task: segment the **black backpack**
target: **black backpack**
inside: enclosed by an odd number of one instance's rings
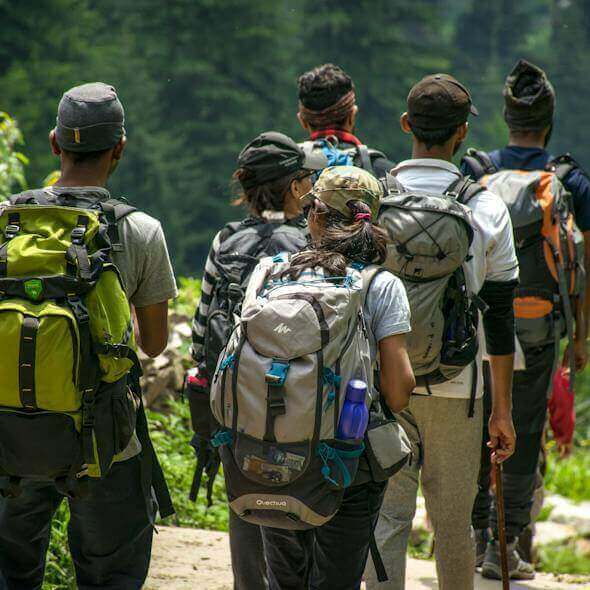
[[[204,341],[204,365],[199,369],[211,379],[215,371],[218,359],[234,327],[235,319],[239,315],[246,288],[251,274],[261,258],[276,255],[282,252],[294,253],[306,248],[308,241],[307,223],[303,215],[293,220],[276,222],[250,217],[242,221],[226,224],[220,235],[220,245],[214,261],[219,276],[213,292],[207,320]],[[195,502],[204,472],[208,475],[207,493],[208,503],[211,506],[213,485],[220,463],[218,451],[211,444],[211,438],[219,427],[212,415],[209,402],[209,387],[198,381],[191,380],[187,377],[185,384],[185,394],[189,401],[194,435],[191,442],[197,457],[197,463],[189,498]]]
[[[268,222],[257,218],[249,217],[243,221],[229,224],[222,231],[220,246],[214,263],[219,275],[210,305],[205,333],[204,352],[206,370],[208,377],[214,374],[219,356],[226,344],[234,325],[234,317],[239,314],[246,287],[251,274],[261,258],[285,252],[293,253],[304,249],[307,245],[307,223],[302,217],[285,223]]]

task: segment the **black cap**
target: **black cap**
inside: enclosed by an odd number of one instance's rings
[[[424,78],[411,89],[407,99],[408,113],[408,120],[411,126],[426,130],[432,130],[443,129],[461,125],[467,121],[469,114],[478,115],[478,111],[472,102],[472,98],[467,88],[450,75],[440,73],[430,75]]]
[[[240,153],[238,159],[238,166],[252,173],[244,185],[246,189],[278,179],[296,171],[305,169],[312,170],[322,170],[326,164],[325,159],[320,156],[305,152],[299,145],[286,135],[272,130],[261,134],[249,143]]]
[[[65,150],[75,152],[88,152],[105,150],[114,147],[125,134],[124,123],[124,110],[114,87],[100,82],[94,82],[75,87],[65,92],[59,104],[56,128],[56,139],[59,146]]]
[[[552,124],[555,107],[555,92],[544,71],[539,67],[524,60],[519,60],[507,78],[503,92],[505,104],[504,113],[505,121],[512,130],[543,130]]]

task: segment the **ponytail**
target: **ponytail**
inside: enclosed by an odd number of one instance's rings
[[[330,276],[342,276],[346,274],[346,268],[353,262],[365,264],[380,264],[385,261],[387,248],[388,237],[386,232],[376,224],[372,223],[372,215],[369,206],[363,202],[358,200],[348,202],[347,206],[351,209],[353,215],[352,219],[329,207],[319,200],[315,198],[309,215],[322,216],[322,237],[310,250],[294,256],[288,274],[293,278],[297,278],[305,269],[320,266]]]

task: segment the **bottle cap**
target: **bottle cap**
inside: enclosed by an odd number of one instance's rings
[[[358,379],[354,379],[349,381],[347,386],[346,399],[352,402],[357,403],[363,403],[365,400],[367,388],[367,384],[363,381]]]

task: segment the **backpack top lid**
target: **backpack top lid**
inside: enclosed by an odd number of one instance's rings
[[[388,248],[386,267],[403,279],[414,281],[432,280],[451,274],[465,261],[473,238],[472,217],[471,211],[461,201],[465,186],[468,190],[473,184],[465,184],[464,179],[460,179],[460,183],[453,183],[444,194],[416,191],[406,191],[391,175],[386,181],[388,193],[382,201],[378,220],[381,226],[385,228],[391,239]],[[475,191],[480,192],[483,188],[475,186]]]
[[[246,325],[248,341],[260,354],[288,360],[321,350],[338,334],[346,333],[351,316],[359,312],[362,304],[362,278],[359,271],[349,268],[345,277],[327,277],[320,268],[306,270],[295,280],[280,278],[290,265],[290,259],[286,256],[263,259],[254,272],[247,289],[242,310],[241,322]]]
[[[504,169],[481,178],[479,182],[503,200],[507,207],[515,230],[526,226],[544,221],[546,216],[550,214],[554,201],[566,202],[570,195],[554,172],[542,170],[527,171]]]

